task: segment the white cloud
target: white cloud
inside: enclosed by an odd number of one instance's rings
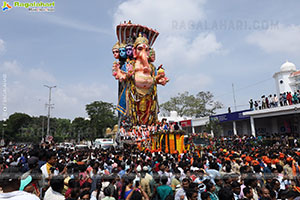
[[[170,78],[170,82],[164,87],[159,85],[158,89],[159,103],[163,103],[169,100],[170,98],[178,95],[178,93],[182,93],[186,91],[187,91],[191,94],[195,94],[199,92],[200,91],[207,91],[207,86],[208,86],[214,82],[214,80],[209,76],[199,73],[177,73],[176,76]]]
[[[263,49],[265,51],[269,53],[277,52],[282,53],[292,53],[297,54],[300,50],[300,25],[284,25],[280,24],[274,28],[262,31],[258,31],[251,34],[246,38],[248,43],[256,45]]]
[[[222,51],[222,44],[217,41],[215,35],[212,33],[203,34],[205,33],[201,33],[193,39],[195,40],[189,40],[184,36],[169,36],[164,40],[160,40],[160,42],[157,46],[156,50],[157,54],[157,63],[164,63],[173,70],[174,69],[181,69],[183,65],[186,69],[188,67],[193,68],[199,67],[199,63],[209,55],[214,53],[218,53]]]
[[[62,88],[58,86],[56,88],[52,89],[52,93],[51,97],[53,105],[53,109],[51,111],[51,116],[56,117],[73,119],[76,117],[87,117],[85,109],[85,105],[95,101],[101,100],[111,102],[110,100],[115,100],[116,98],[113,93],[109,93],[107,90],[103,89],[104,87],[100,85],[95,85],[91,86],[80,84],[74,85],[69,84]],[[31,83],[30,82],[29,78],[22,81],[16,82],[9,82],[8,85],[7,91],[8,110],[9,114],[16,112],[23,112],[33,116],[46,115],[47,111],[45,108],[45,104],[48,103],[48,98],[49,90],[43,86],[39,87],[34,87],[37,83],[36,81]],[[97,93],[88,93],[91,91],[97,91]],[[10,77],[11,80],[13,77]]]
[[[46,72],[43,70],[39,68],[33,68],[35,69],[31,69],[28,71],[28,75],[31,80],[43,81],[49,83],[53,83],[57,82],[57,81],[54,76],[47,72]]]
[[[178,94],[176,93],[181,92],[189,91],[193,93],[194,92],[198,92],[202,90],[205,90],[205,87],[212,83],[213,81],[211,77],[199,73],[195,73],[193,74],[183,74],[176,76],[176,78],[170,82],[172,85],[172,91],[170,91],[174,94]]]
[[[0,56],[3,52],[4,54],[6,47],[5,49],[5,44],[3,40],[1,38],[0,41]]]
[[[106,30],[94,25],[89,24],[85,22],[82,22],[77,20],[64,18],[65,17],[60,17],[56,15],[41,15],[43,16],[41,19],[45,20],[53,24],[55,24],[61,26],[78,30],[82,31],[99,33],[110,34],[111,34],[111,32],[110,30]]]
[[[81,83],[79,83],[75,85],[70,85],[68,88],[69,93],[72,95],[80,95],[81,97],[81,98],[92,101],[94,98],[94,100],[98,100],[102,98],[107,99],[107,101],[112,101],[114,100],[112,95],[111,88],[107,85],[102,85],[104,84],[99,85],[97,84],[85,85]]]
[[[53,83],[57,82],[57,81],[53,75],[47,72],[40,68],[34,68],[27,70],[20,65],[16,60],[12,60],[14,61],[5,61],[4,63],[0,64],[0,72],[10,75],[14,77],[19,77],[13,82],[18,82],[24,80],[25,78],[32,82],[33,81],[38,81],[46,83]]]
[[[178,0],[163,0],[165,1],[157,0],[129,0],[120,4],[117,10],[114,15],[114,26],[125,20],[132,20],[133,23],[146,25],[153,28],[158,30],[159,32],[166,33],[177,31],[178,30],[174,30],[174,22],[183,22],[187,23],[190,21],[197,21],[205,17],[203,10],[203,5],[205,2],[205,0],[184,0],[186,1]]]
[[[85,110],[85,106],[90,103],[94,101],[103,100],[103,101],[112,102],[117,99],[116,94],[111,92],[110,93],[111,89],[107,85],[103,85],[94,84],[88,85],[81,83],[79,83],[74,85],[70,84],[71,85],[65,85],[65,87],[61,88],[59,86],[53,90],[53,101],[55,104],[55,108],[52,112],[57,116],[72,118],[80,116],[83,117],[88,117]]]
[[[83,114],[83,109],[81,105],[80,106],[79,97],[81,96],[71,96],[67,94],[68,90],[67,92],[64,88],[55,88],[53,91],[52,99],[54,104],[53,114],[55,114],[52,116],[69,117],[73,117],[80,113]]]
[[[205,89],[205,87],[213,82],[212,78],[208,76],[201,74],[185,74],[178,76],[174,81],[174,88],[176,88],[176,91],[180,92],[191,91],[199,91]]]
[[[22,73],[22,70],[19,64],[18,64],[16,60],[12,61],[6,61],[2,64],[0,64],[0,70],[2,73],[9,74],[18,75]]]

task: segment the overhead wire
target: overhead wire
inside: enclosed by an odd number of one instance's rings
[[[269,79],[265,79],[254,83],[243,87],[241,87],[235,90],[236,91],[238,91],[246,89],[260,84],[267,81],[271,80],[273,78],[267,78]],[[229,92],[228,92],[221,95],[219,95],[213,98],[215,98],[215,99],[226,95],[233,94],[233,91]],[[228,105],[230,106],[226,105],[226,107],[224,104],[223,107],[219,109],[216,110],[224,110],[228,108],[228,107],[232,107],[232,105]],[[235,107],[244,107],[248,106],[248,104],[244,104],[242,105],[238,105]]]
[[[234,91],[237,91],[249,88],[256,85],[260,84],[267,81],[271,80],[273,78],[267,78],[269,79],[265,79],[258,82],[254,83],[250,85],[245,86],[237,89]],[[223,96],[228,95],[233,93],[233,91],[229,92],[227,92],[220,95],[213,97],[216,98]]]

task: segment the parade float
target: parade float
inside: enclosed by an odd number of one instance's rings
[[[181,153],[184,149],[183,138],[183,131],[173,131],[169,128],[166,130],[163,124],[158,125],[158,117],[159,109],[157,93],[157,85],[161,85],[165,86],[169,81],[161,64],[158,68],[154,64],[156,55],[153,46],[160,32],[146,26],[134,24],[130,21],[117,25],[116,29],[117,41],[112,49],[113,56],[117,60],[113,61],[112,74],[118,82],[118,99],[117,110],[119,113],[119,128],[118,137],[122,140],[126,140],[126,138],[133,138],[140,147],[148,150],[157,151],[163,151],[172,153],[177,151]]]

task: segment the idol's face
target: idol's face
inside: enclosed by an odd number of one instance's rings
[[[130,58],[133,54],[133,50],[131,45],[127,45],[129,46],[126,46],[126,52],[127,56],[130,56]]]
[[[113,54],[113,55],[115,59],[119,59],[119,49],[114,49],[112,50]]]
[[[126,49],[124,48],[119,48],[119,54],[121,58],[126,58]]]
[[[155,56],[155,52],[152,52],[150,58],[151,62],[154,62],[156,58]]]
[[[145,60],[148,60],[149,56],[149,47],[145,44],[139,44],[136,48],[136,53],[137,57],[139,57]]]

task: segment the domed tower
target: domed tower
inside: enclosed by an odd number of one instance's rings
[[[294,92],[295,88],[294,87],[294,81],[292,77],[291,76],[295,71],[296,73],[296,67],[293,63],[286,61],[285,63],[281,65],[280,70],[280,71],[275,73],[273,76],[274,80],[275,78],[276,91],[279,96],[280,93],[289,92]]]

